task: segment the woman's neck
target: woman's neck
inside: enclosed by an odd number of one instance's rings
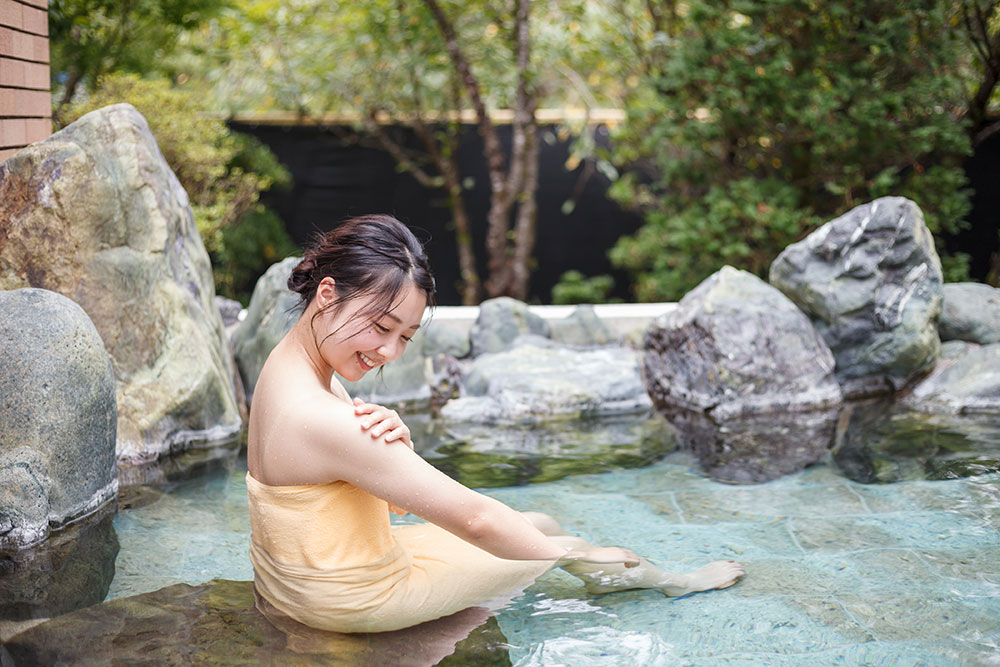
[[[312,329],[311,323],[316,312],[316,310],[311,303],[310,305],[295,324],[286,340],[290,344],[292,354],[299,358],[311,371],[324,388],[329,389],[333,378],[334,370],[324,359],[319,349],[320,343]]]

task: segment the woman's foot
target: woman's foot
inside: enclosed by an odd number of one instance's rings
[[[682,586],[675,582],[668,583],[659,589],[667,596],[677,597],[691,593],[708,590],[726,588],[736,583],[745,574],[743,565],[734,561],[716,561],[683,576],[687,580]]]

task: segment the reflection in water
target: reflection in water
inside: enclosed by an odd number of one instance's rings
[[[190,449],[140,466],[123,467],[119,469],[119,491],[118,504],[120,509],[129,509],[145,506],[154,502],[163,494],[184,481],[213,475],[219,472],[227,472],[233,469],[246,442],[245,430],[240,437],[211,447]]]
[[[29,619],[51,617],[100,602],[106,596],[115,572],[115,560],[119,550],[119,542],[112,524],[115,512],[115,503],[109,502],[96,512],[56,532],[45,542],[32,548],[11,552],[0,552],[0,625],[5,621],[23,621]]]
[[[510,665],[505,639],[496,621],[485,608],[472,608],[425,624],[393,632],[370,634],[342,634],[309,628],[279,614],[263,614],[256,609],[252,582],[217,580],[198,586],[178,584],[152,592],[79,610],[30,629],[15,637],[6,647],[17,664],[74,664],[83,659],[96,664],[275,664],[428,667],[432,665]]]
[[[467,486],[478,488],[512,486],[553,481],[572,475],[602,472],[610,470],[641,467],[658,460],[675,449],[677,443],[672,431],[661,417],[645,413],[590,419],[549,421],[540,424],[499,426],[473,423],[454,423],[407,417],[417,450],[428,462]]]
[[[890,401],[875,400],[852,403],[844,407],[833,458],[845,475],[860,483],[881,483],[923,479],[952,479],[1000,471],[1000,415],[938,415],[915,412],[894,406]]]
[[[702,412],[677,409],[666,416],[676,429],[679,442],[694,453],[706,474],[718,481],[730,483],[761,483],[798,471],[820,460],[831,447],[837,421],[837,409],[829,409],[820,411],[775,413],[730,418],[718,423]]]

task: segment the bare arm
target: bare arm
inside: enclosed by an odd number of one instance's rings
[[[405,509],[498,557],[517,560],[539,560],[637,563],[639,558],[627,550],[615,548],[594,549],[587,552],[569,552],[542,533],[518,512],[496,500],[467,488],[434,468],[399,440],[374,447],[371,436],[359,428],[353,406],[335,400],[336,406],[327,405],[325,410],[307,410],[309,416],[302,426],[302,441],[309,457],[312,473],[324,479],[344,480],[392,504]]]

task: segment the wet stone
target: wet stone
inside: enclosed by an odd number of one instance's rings
[[[0,552],[0,640],[7,636],[5,628],[13,621],[52,617],[100,602],[106,596],[115,573],[115,562],[119,549],[119,543],[112,523],[115,512],[114,503],[109,503],[96,512],[61,529],[40,545],[15,551]]]
[[[942,274],[933,239],[918,205],[903,197],[884,197],[858,207],[827,223],[800,242],[788,246],[770,266],[770,282],[805,311],[836,357],[836,374],[847,397],[898,390],[908,381],[933,367],[940,346],[937,325],[942,296]]]
[[[255,607],[252,581],[214,580],[199,586],[177,584],[149,593],[108,602],[69,613],[28,629],[4,643],[15,664],[272,664],[415,667],[508,664],[506,640],[493,617],[478,607],[404,630],[375,634],[343,634],[316,630],[288,620],[271,623]]]
[[[880,401],[853,403],[842,413],[833,454],[834,461],[849,478],[862,483],[881,483],[923,479],[952,479],[1000,471],[1000,415],[935,415],[912,411]]]

